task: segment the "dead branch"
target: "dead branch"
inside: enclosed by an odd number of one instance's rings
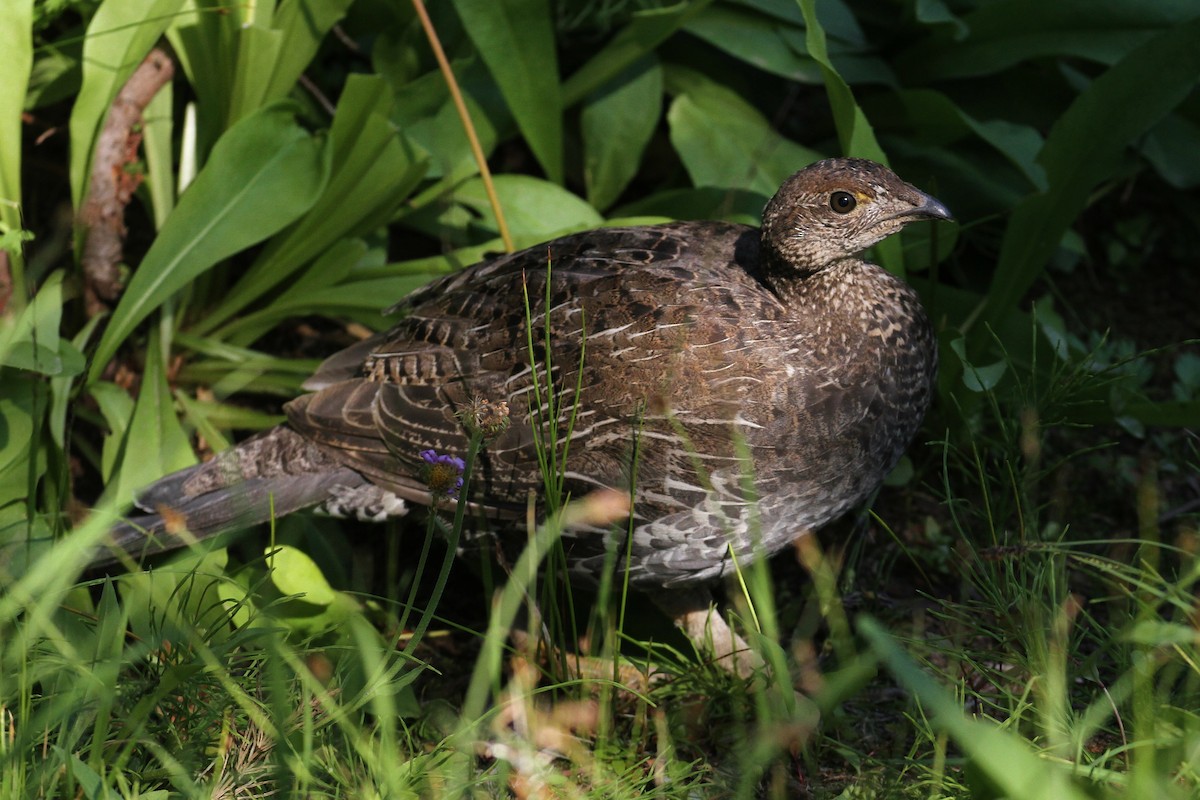
[[[129,168],[137,163],[142,134],[143,111],[158,91],[173,78],[174,64],[164,50],[155,47],[116,95],[98,139],[87,194],[79,213],[79,223],[86,231],[81,261],[85,278],[85,299],[88,316],[108,311],[108,303],[116,299],[123,288],[120,272],[125,234],[124,211],[142,180],[141,172]]]

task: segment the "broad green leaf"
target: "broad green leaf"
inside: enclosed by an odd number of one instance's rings
[[[85,365],[82,354],[68,341],[61,339],[59,332],[63,306],[62,273],[56,272],[47,277],[37,295],[26,305],[15,319],[0,318],[0,365],[30,371],[49,376],[72,376],[80,374]]]
[[[81,87],[70,116],[71,159],[70,164],[70,179],[73,207],[79,209],[87,186],[96,139],[113,99],[129,77],[153,47],[182,5],[184,0],[105,0],[89,22],[83,49],[83,70]]]
[[[522,133],[550,181],[561,184],[564,178],[563,152],[562,97],[560,91],[554,30],[548,0],[452,0],[464,27],[502,92]]]
[[[1149,647],[1157,647],[1177,645],[1200,645],[1200,632],[1193,626],[1159,620],[1144,619],[1137,622],[1120,637],[1124,641]]]
[[[330,165],[330,180],[310,210],[281,235],[273,240],[227,295],[223,303],[208,314],[194,329],[198,334],[210,332],[250,304],[291,278],[295,272],[343,239],[357,237],[385,224],[423,175],[425,164],[390,122],[393,99],[386,82],[377,76],[351,76],[347,81],[324,148]]]
[[[1100,3],[1093,0],[1000,0],[980,4],[972,13],[962,16],[961,23],[970,33],[964,37],[958,27],[944,29],[902,55],[898,62],[910,84],[935,80],[941,81],[996,73],[1023,62],[1045,56],[1075,56],[1113,65],[1132,50],[1168,28],[1186,23],[1196,16],[1195,0],[1156,0],[1150,3],[1127,0]]]
[[[1002,119],[979,121],[964,111],[946,95],[935,90],[919,89],[897,93],[906,108],[910,122],[921,132],[922,138],[936,145],[944,145],[958,140],[964,131],[969,131],[993,147],[1022,172],[1034,188],[1044,191],[1047,187],[1045,169],[1036,161],[1044,143],[1042,136],[1031,126],[1018,124]],[[952,171],[961,174],[962,169]]]
[[[268,566],[271,571],[272,581],[282,594],[289,596],[296,596],[308,603],[324,606],[330,605],[337,599],[338,593],[329,584],[321,570],[307,554],[293,547],[285,545],[268,546],[266,553]]]
[[[799,0],[807,28],[805,41],[809,55],[821,65],[828,97],[844,155],[871,159],[888,165],[887,158],[879,144],[868,120],[856,101],[852,91],[830,60],[825,33],[816,12],[816,0]],[[890,237],[876,245],[876,251],[883,266],[900,275],[904,272],[900,237]]]
[[[543,241],[566,231],[586,229],[602,224],[603,216],[584,200],[555,184],[529,175],[497,175],[494,180],[495,188],[513,236],[531,244]],[[472,178],[457,188],[452,195],[453,200],[474,210],[481,218],[481,226],[496,231],[496,223],[481,178]]]
[[[221,260],[272,235],[307,211],[317,199],[326,181],[327,165],[321,145],[294,121],[292,110],[287,105],[276,105],[255,113],[230,129],[214,149],[210,159],[184,194],[130,281],[97,348],[89,378],[94,380],[136,325],[180,289]]]
[[[95,402],[108,428],[105,434],[102,448],[100,470],[102,479],[106,484],[110,482],[121,452],[122,445],[126,438],[129,425],[135,405],[134,400],[126,390],[109,381],[96,381],[88,386],[88,391]]]
[[[0,75],[4,76],[0,83],[0,236],[0,240],[11,253],[8,259],[10,311],[21,309],[27,292],[24,263],[19,246],[9,246],[23,238],[21,177],[22,113],[26,100],[26,90],[32,69],[32,0],[12,0],[0,17]]]
[[[633,65],[588,99],[580,113],[584,151],[584,176],[590,203],[597,209],[603,209],[614,203],[636,174],[644,151],[660,121],[662,105],[662,71],[656,60],[648,58]]]
[[[1178,189],[1192,189],[1200,185],[1200,147],[1195,146],[1200,140],[1200,126],[1178,114],[1171,114],[1162,120],[1148,135],[1142,152],[1166,182]]]
[[[825,34],[834,46],[868,49],[871,45],[847,0],[821,0],[816,8],[817,18]],[[803,17],[803,8],[800,13]]]
[[[449,95],[443,75],[435,71],[415,79],[396,89],[396,105],[392,115],[393,121],[415,145],[428,154],[432,163],[426,177],[442,179],[425,193],[430,199],[438,197],[448,188],[478,172],[478,165],[454,104]],[[491,155],[502,133],[513,125],[509,109],[486,102],[489,92],[494,93],[494,82],[476,59],[454,61],[450,65],[457,79],[480,146],[485,156]]]
[[[315,55],[326,33],[344,17],[353,0],[286,0],[278,6],[271,25],[282,34],[283,47],[274,64],[266,94],[268,100],[284,97],[294,86]]]
[[[34,111],[79,95],[81,76],[80,63],[84,39],[80,39],[55,42],[40,42],[29,77],[29,82],[24,101],[25,110]],[[17,13],[7,19],[14,21],[20,21],[20,4],[26,0],[20,0],[10,5]],[[20,47],[19,42],[14,49],[19,55]]]
[[[26,497],[44,471],[44,465],[37,446],[34,415],[36,406],[34,379],[27,376],[16,376],[6,369],[0,371],[0,376],[4,381],[4,390],[0,395],[0,507]]]
[[[713,187],[748,191],[770,197],[789,176],[799,169],[821,158],[820,154],[787,139],[772,129],[761,113],[731,90],[713,82],[699,74],[672,68],[668,73],[668,87],[679,93],[667,112],[671,141],[696,187]]]
[[[1073,782],[1073,766],[1038,757],[1027,742],[1015,731],[1001,729],[997,724],[967,717],[963,712],[961,702],[917,666],[877,621],[864,617],[858,620],[858,629],[882,662],[905,689],[914,695],[923,710],[931,715],[937,729],[946,732],[969,761],[969,765],[981,772],[1008,797],[1024,800],[1089,800],[1090,796]]]
[[[929,25],[945,24],[950,26],[950,36],[957,41],[965,37],[969,32],[969,26],[951,11],[944,0],[916,0],[914,9],[917,20]]]
[[[1048,188],[1045,171],[1036,159],[1043,146],[1043,138],[1033,127],[998,119],[985,122],[978,121],[963,112],[962,117],[974,132],[1006,156],[1030,181],[1033,186],[1043,191]]]
[[[764,71],[795,81],[818,84],[822,79],[821,68],[813,59],[795,51],[781,35],[779,22],[768,17],[728,5],[714,5],[706,8],[687,22],[685,30],[735,57]],[[803,37],[803,26],[795,28]]]
[[[688,3],[682,2],[666,8],[641,11],[634,14],[632,21],[616,34],[608,44],[568,78],[562,85],[563,108],[570,108],[598,89],[622,71],[655,49],[663,42],[707,7],[713,0],[697,0]]]
[[[106,800],[111,796],[105,787],[104,779],[93,769],[80,759],[78,755],[72,754],[69,760],[71,776],[85,797]]]
[[[1041,273],[1067,229],[1085,207],[1095,186],[1112,176],[1126,147],[1157,123],[1193,91],[1200,72],[1200,17],[1160,34],[1133,51],[1097,79],[1084,91],[1051,129],[1039,159],[1049,179],[1050,191],[1029,197],[1016,208],[1006,230],[982,322],[973,332],[976,343],[982,344],[989,326],[995,330]]]
[[[821,66],[830,103],[844,155],[872,159],[886,164],[887,160],[874,135],[873,129],[855,100],[851,90],[830,61],[825,33],[818,19],[814,0],[799,0],[806,24],[806,44],[809,55]]]
[[[668,190],[657,193],[612,210],[612,218],[655,217],[670,219],[723,220],[757,226],[761,223],[761,212],[769,198],[768,194],[743,190],[703,187]]]
[[[978,393],[989,392],[996,387],[1008,369],[1008,362],[1004,360],[999,360],[991,364],[980,366],[971,363],[968,358],[965,338],[961,337],[951,341],[951,347],[959,359],[962,366],[962,377],[963,383],[970,391]]]
[[[797,26],[803,27],[804,21],[798,5],[794,0],[731,0],[732,4],[747,7]]]
[[[167,474],[194,464],[196,459],[187,434],[183,431],[176,413],[173,398],[169,388],[156,332],[152,332],[146,351],[147,356],[140,389],[126,433],[121,456],[106,488],[105,497],[119,504],[131,502],[136,490]]]

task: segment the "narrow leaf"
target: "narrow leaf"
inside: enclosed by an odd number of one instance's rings
[[[1112,65],[1160,32],[1195,18],[1195,0],[1156,0],[1152,3],[1131,1],[1098,3],[1093,0],[1001,0],[980,4],[953,27],[947,27],[900,56],[898,64],[912,83],[995,74],[1020,63],[1050,56],[1074,56]]]
[[[547,0],[453,0],[463,25],[506,99],[519,128],[549,179],[561,185],[564,179],[562,106],[552,17]]]
[[[160,229],[175,206],[176,192],[174,166],[172,156],[174,126],[172,85],[168,83],[157,92],[145,111],[143,129],[143,149],[146,161],[146,186],[150,195],[156,229]]]
[[[21,228],[21,171],[22,113],[32,66],[32,0],[12,0],[0,18],[0,75],[5,76],[0,82],[0,233]]]
[[[254,24],[242,29],[238,38],[237,55],[227,120],[227,124],[233,124],[271,100],[268,95],[272,71],[284,48],[283,33]]]
[[[856,101],[852,91],[830,60],[825,33],[816,11],[816,0],[799,0],[807,28],[805,40],[809,55],[821,65],[827,93],[843,153],[848,156],[867,158],[888,165],[888,160],[877,140],[872,127]],[[889,237],[875,246],[881,263],[892,272],[903,274],[903,253],[900,237]]]
[[[141,387],[126,434],[123,454],[106,488],[105,499],[121,504],[132,501],[135,490],[166,474],[196,463],[187,434],[183,431],[176,414],[172,396],[168,386],[157,335],[152,333],[147,350],[147,358]]]
[[[183,0],[106,0],[98,9],[89,24],[83,48],[81,88],[71,112],[70,125],[71,153],[70,174],[73,208],[79,208],[86,189],[96,138],[113,99],[125,82],[158,40],[182,5]],[[5,81],[13,79],[6,72]]]
[[[1160,34],[1133,51],[1097,79],[1084,91],[1051,129],[1039,159],[1048,176],[1050,191],[1028,197],[1015,210],[1004,235],[999,260],[982,319],[995,330],[1041,273],[1067,229],[1085,207],[1094,188],[1113,174],[1126,147],[1156,124],[1192,92],[1200,72],[1200,17]],[[972,334],[978,343],[987,338],[987,325],[977,325]]]
[[[273,20],[273,27],[282,33],[283,48],[273,67],[266,96],[269,100],[284,97],[294,86],[315,55],[326,33],[345,15],[353,0],[291,0],[280,4]]]
[[[135,327],[172,295],[221,260],[272,235],[309,209],[325,184],[326,169],[320,144],[294,122],[292,110],[284,105],[276,105],[255,113],[230,129],[214,149],[211,158],[182,197],[129,283],[97,348],[89,379],[94,379]]]
[[[214,309],[194,328],[197,333],[209,332],[292,277],[297,271],[343,239],[364,235],[388,220],[424,174],[425,163],[389,121],[393,103],[392,94],[385,81],[375,76],[351,76],[347,81],[326,142],[326,155],[330,165],[330,179],[318,199],[302,217],[269,244],[227,295],[223,303]]]
[[[569,108],[582,100],[626,68],[652,51],[684,25],[704,10],[713,0],[697,0],[689,3],[680,3],[667,8],[642,11],[634,14],[631,22],[624,28],[601,50],[567,79],[562,86],[563,107]]]
[[[614,202],[637,173],[642,155],[661,118],[663,81],[662,72],[655,59],[647,58],[631,66],[589,99],[581,113],[585,179],[589,203],[602,210]]]

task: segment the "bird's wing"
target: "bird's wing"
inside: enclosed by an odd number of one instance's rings
[[[308,384],[318,390],[287,405],[290,425],[334,454],[339,461],[406,495],[417,485],[423,449],[462,455],[469,441],[458,415],[477,398],[510,403],[511,428],[487,446],[479,462],[488,498],[521,504],[529,491],[542,488],[534,431],[546,421],[549,395],[557,399],[558,438],[566,443],[566,425],[574,412],[576,440],[587,430],[594,446],[576,448],[570,469],[584,484],[621,485],[628,481],[630,441],[639,416],[657,393],[669,395],[681,376],[668,365],[686,363],[690,345],[721,335],[720,313],[700,313],[704,299],[688,297],[698,273],[731,267],[737,242],[754,235],[753,229],[719,223],[676,223],[662,226],[600,229],[487,261],[420,289],[396,308],[403,317],[393,328],[330,357]],[[608,436],[595,439],[597,425]]]

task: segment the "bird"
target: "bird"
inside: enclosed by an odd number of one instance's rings
[[[158,551],[309,507],[339,515],[381,520],[416,507],[468,502],[476,517],[523,521],[530,498],[546,491],[537,448],[560,447],[562,487],[572,498],[607,489],[629,494],[628,518],[616,525],[581,525],[562,536],[571,580],[595,584],[608,567],[656,601],[688,634],[729,660],[745,645],[713,612],[710,587],[738,569],[771,555],[868,500],[910,445],[932,401],[937,370],[936,335],[917,294],[906,282],[863,257],[863,251],[915,221],[954,219],[945,205],[872,160],[830,157],[790,176],[764,207],[761,228],[719,221],[683,221],[585,231],[483,261],[418,289],[395,305],[396,324],[327,358],[303,387],[308,391],[285,405],[286,421],[190,468],[167,476],[138,493],[139,514],[115,526],[96,563]],[[460,470],[481,410],[489,430],[475,458],[466,496],[457,497]]]

